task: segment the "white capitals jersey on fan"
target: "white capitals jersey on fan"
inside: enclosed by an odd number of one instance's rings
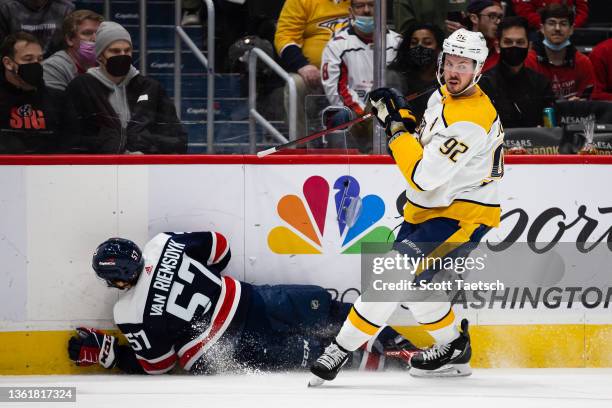
[[[420,223],[432,218],[445,217],[475,224],[482,224],[493,227],[498,226],[501,212],[496,183],[503,175],[503,146],[504,132],[497,113],[488,97],[476,84],[476,92],[470,96],[451,96],[443,86],[431,96],[423,118],[415,135],[403,134],[389,144],[394,157],[410,187],[406,190],[407,203],[404,209],[404,220],[413,223]]]
[[[336,33],[323,50],[321,69],[323,87],[326,95],[331,105],[340,106],[344,105],[357,112],[364,109],[366,96],[373,86],[373,42],[367,43],[357,36],[352,26],[347,26]],[[388,31],[386,40],[387,48],[386,60],[388,64],[394,59],[402,36],[392,31]]]

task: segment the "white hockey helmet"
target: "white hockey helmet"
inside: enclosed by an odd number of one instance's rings
[[[482,33],[470,31],[462,28],[454,32],[447,38],[443,41],[443,49],[439,56],[437,75],[438,82],[443,86],[442,77],[444,58],[446,54],[470,58],[475,61],[475,67],[471,84],[457,95],[461,94],[474,85],[481,79],[481,72],[488,55],[488,49],[486,41]]]

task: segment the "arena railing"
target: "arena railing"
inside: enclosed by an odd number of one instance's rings
[[[249,58],[249,151],[252,155],[256,153],[256,124],[259,123],[267,130],[281,143],[286,143],[290,140],[295,140],[296,136],[297,93],[295,81],[287,71],[286,71],[268,55],[261,49],[255,47],[250,51]],[[257,111],[256,106],[257,95],[256,90],[257,64],[258,58],[273,70],[288,84],[289,90],[288,134],[289,140],[265,118]]]
[[[140,24],[139,28],[140,40],[140,64],[139,64],[141,75],[147,75],[147,53],[148,49],[147,30],[147,4],[146,0],[139,0],[139,14]]]
[[[206,68],[207,75],[207,154],[214,154],[214,106],[215,84],[215,12],[212,0],[203,0],[207,8],[207,49],[208,59],[202,52],[184,30],[181,26],[182,6],[182,0],[175,1],[175,31],[176,29],[174,52],[174,100],[177,113],[180,119],[181,113],[181,87],[182,83],[181,70],[181,41],[183,41],[194,54],[198,61]],[[141,0],[144,4],[146,0]]]
[[[181,118],[181,87],[182,83],[181,70],[181,41],[184,41],[200,63],[206,68],[207,74],[207,154],[214,154],[214,104],[215,80],[214,76],[215,56],[215,10],[212,0],[203,0],[207,8],[207,47],[208,59],[181,27],[182,7],[182,0],[176,0],[175,5],[175,31],[176,29],[174,52],[174,101],[177,114]],[[148,49],[147,38],[147,0],[139,0],[140,46],[140,71],[144,76],[147,72],[147,53]],[[106,19],[110,21],[110,0],[104,0],[104,14]]]
[[[103,9],[104,18],[106,21],[110,21],[110,0],[104,0]]]

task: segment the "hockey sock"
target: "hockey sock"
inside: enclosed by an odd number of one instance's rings
[[[381,326],[385,325],[388,318],[397,307],[397,303],[393,302],[362,302],[360,297],[355,303],[336,338],[336,342],[345,349],[351,351],[355,350],[368,341],[371,337],[375,335]]]
[[[459,337],[460,334],[456,325],[456,318],[451,306],[450,302],[411,302],[408,305],[416,320],[420,323],[422,328],[428,332],[433,338],[437,344],[448,343]]]
[[[435,322],[423,324],[424,327],[435,340],[437,344],[443,344],[451,342],[460,336],[460,334],[456,324],[455,314],[451,308],[443,318]]]

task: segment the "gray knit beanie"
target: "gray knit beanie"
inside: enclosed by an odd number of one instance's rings
[[[108,21],[105,21],[100,24],[97,30],[96,35],[95,47],[96,57],[98,57],[114,42],[120,40],[124,40],[132,44],[131,37],[129,33],[124,27],[117,23]]]

